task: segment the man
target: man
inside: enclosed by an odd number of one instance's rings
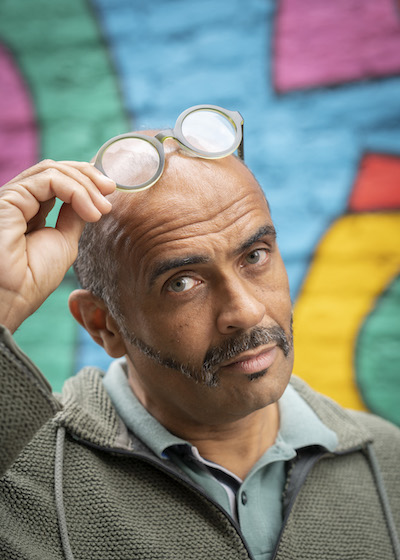
[[[78,241],[85,222],[98,222],[85,229],[76,266],[82,288],[70,294],[70,312],[115,360],[106,375],[90,367],[66,383],[61,400],[52,397],[42,376],[4,331],[1,344],[3,472],[0,507],[0,557],[21,559],[252,558],[260,559],[400,558],[397,530],[400,524],[400,494],[397,482],[400,430],[382,420],[363,413],[348,412],[314,392],[295,378],[288,386],[293,364],[289,287],[268,205],[256,179],[239,159],[232,155],[213,160],[182,152],[182,143],[169,141],[162,175],[150,190],[114,193],[115,184],[89,164],[70,162],[44,162],[26,171],[0,191],[2,257],[0,275],[2,324],[12,332],[54,291],[76,256]],[[64,202],[56,228],[43,230],[44,218],[57,197]]]

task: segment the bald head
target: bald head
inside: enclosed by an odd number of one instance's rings
[[[194,229],[205,234],[236,225],[226,223],[237,219],[237,212],[231,215],[230,208],[242,206],[245,213],[248,193],[256,193],[262,204],[267,205],[263,192],[252,174],[244,164],[233,155],[217,160],[209,160],[191,156],[181,150],[178,143],[168,139],[164,145],[166,157],[163,175],[152,188],[139,192],[128,192],[116,191],[110,198],[113,205],[113,211],[97,223],[86,226],[79,245],[79,252],[75,268],[81,286],[103,300],[114,317],[119,321],[124,314],[120,304],[121,292],[130,280],[132,267],[141,267],[145,256],[151,257],[160,245],[169,246],[178,239],[183,246],[185,237]],[[145,131],[152,135],[154,131]]]

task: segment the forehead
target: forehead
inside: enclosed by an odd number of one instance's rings
[[[128,268],[134,267],[136,273],[144,275],[161,255],[171,258],[195,252],[212,252],[223,244],[230,245],[241,242],[267,223],[272,224],[267,203],[261,189],[249,170],[234,157],[225,158],[215,161],[193,158],[174,152],[168,156],[165,171],[160,181],[148,191],[131,194],[119,193],[115,196],[113,212],[118,223],[119,237],[122,241],[119,248],[123,247],[121,257]]]

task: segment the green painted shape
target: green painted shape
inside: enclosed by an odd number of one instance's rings
[[[128,120],[123,108],[116,79],[95,18],[88,2],[84,0],[37,0],[30,2],[23,0],[1,0],[0,5],[0,39],[10,47],[30,88],[34,101],[41,134],[41,154],[43,158],[88,160],[93,156],[102,143],[112,136],[125,131],[129,128]]]
[[[54,391],[59,393],[65,380],[75,373],[75,362],[73,349],[75,344],[76,330],[74,319],[66,320],[69,316],[68,305],[68,297],[71,291],[76,287],[74,278],[71,274],[48,299],[34,315],[28,318],[14,335],[15,339],[22,349],[44,373],[51,384]]]
[[[365,321],[360,331],[357,342],[355,355],[356,379],[363,399],[367,407],[373,412],[400,426],[400,321],[399,317],[400,301],[400,276],[397,276],[387,289],[377,301],[374,308]]]
[[[129,121],[124,111],[116,78],[97,23],[89,3],[84,0],[1,0],[0,5],[0,40],[11,49],[28,84],[34,102],[40,135],[41,157],[59,160],[90,160],[105,140],[129,129]],[[51,383],[57,392],[66,378],[74,373],[75,351],[77,325],[69,313],[66,300],[74,284],[73,273],[69,271],[65,280],[38,312],[24,323],[15,336],[17,342],[22,348],[42,370]],[[58,204],[49,217],[49,225],[54,225]]]

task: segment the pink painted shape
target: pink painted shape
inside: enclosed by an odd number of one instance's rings
[[[38,134],[35,119],[34,110],[27,87],[11,54],[5,46],[0,43],[0,167],[0,186],[8,181],[23,170],[36,162],[38,158]]]
[[[400,72],[400,20],[398,8],[393,0],[280,0],[276,19],[274,61],[274,82],[276,90],[280,92],[334,84],[396,74]]]

